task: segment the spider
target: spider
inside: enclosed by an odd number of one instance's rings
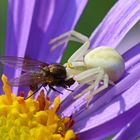
[[[89,50],[90,45],[90,41],[89,38],[82,34],[73,30],[68,32],[67,32],[55,38],[50,41],[50,45],[52,43],[58,42],[56,44],[52,46],[52,51],[60,45],[70,40],[75,41],[77,41],[84,44],[68,59],[68,61],[63,65],[66,66],[67,75],[67,79],[72,78],[80,84],[89,84],[89,86],[80,93],[75,96],[74,99],[76,99],[80,97],[86,93],[88,91],[93,91],[86,97],[87,101],[87,107],[90,102],[93,96],[107,88],[109,84],[114,85],[114,81],[115,82],[121,78],[125,70],[125,66],[124,61],[121,55],[114,49],[110,47],[106,46],[100,46],[96,48],[90,49]]]

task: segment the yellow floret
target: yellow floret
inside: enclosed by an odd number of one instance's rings
[[[24,100],[24,98],[20,96],[16,96],[16,95],[11,93],[11,89],[9,85],[7,77],[3,75],[2,74],[3,88],[5,94],[0,96],[0,140],[74,140],[76,137],[73,130],[69,129],[68,125],[66,125],[70,122],[71,118],[67,117],[62,118],[56,114],[57,111],[60,105],[60,98],[61,97],[57,96],[54,101],[54,106],[50,108],[50,104],[51,104],[49,99],[45,97],[44,92],[45,91],[41,91],[41,93],[36,100],[32,98],[27,99],[29,100]],[[31,92],[28,93],[31,94]]]

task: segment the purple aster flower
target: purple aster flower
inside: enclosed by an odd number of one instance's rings
[[[140,46],[138,34],[140,29],[138,22],[140,18],[140,0],[118,0],[116,3],[101,23],[93,33],[90,38],[92,48],[100,46],[109,46],[118,50],[122,55],[125,61],[125,73],[121,80],[117,82],[114,86],[108,88],[94,97],[88,109],[85,109],[85,102],[83,96],[75,101],[69,93],[71,92],[64,91],[65,94],[61,96],[62,101],[59,113],[65,116],[72,114],[75,121],[74,130],[80,135],[80,139],[86,140],[101,139],[112,134],[118,133],[114,139],[133,138],[137,137],[139,133],[139,128],[138,126],[134,132],[128,134],[139,120],[139,115],[138,115],[140,103],[139,92],[138,94],[140,83],[139,84],[140,75],[139,73],[140,69],[139,65],[140,53]],[[41,2],[33,0],[29,2],[26,0],[21,2],[9,0],[9,7],[7,31],[7,35],[5,55],[10,55],[33,58],[41,60],[45,62],[59,62],[65,48],[66,47],[59,47],[53,52],[50,51],[51,47],[48,43],[51,39],[65,32],[74,28],[74,26],[87,2],[88,1],[67,1],[63,0],[59,1],[51,1],[51,2],[43,0]],[[17,75],[13,70],[5,68],[5,73],[10,78]],[[73,84],[73,89],[76,87]],[[76,95],[76,92],[72,94]],[[128,124],[130,124],[128,129]]]

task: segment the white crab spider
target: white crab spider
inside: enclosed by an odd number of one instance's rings
[[[110,47],[104,46],[100,46],[94,49],[89,49],[90,43],[89,38],[75,31],[69,31],[53,39],[50,43],[53,43],[59,40],[61,40],[59,42],[55,44],[52,48],[52,50],[56,48],[58,46],[66,42],[67,41],[72,40],[77,41],[83,43],[83,45],[69,58],[67,63],[65,64],[67,72],[68,78],[72,78],[76,81],[81,84],[89,84],[89,86],[76,96],[73,98],[78,98],[90,90],[94,90],[86,97],[87,99],[87,107],[90,102],[93,96],[103,90],[107,88],[109,84],[114,84],[115,81],[119,80],[122,76],[124,72],[125,68],[124,61],[121,55],[114,49]],[[102,81],[102,85],[100,87],[99,85]],[[94,88],[98,86],[98,88]]]

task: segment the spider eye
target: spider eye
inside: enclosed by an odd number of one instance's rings
[[[67,65],[69,68],[73,68],[73,67],[72,63],[69,63],[68,61]]]

